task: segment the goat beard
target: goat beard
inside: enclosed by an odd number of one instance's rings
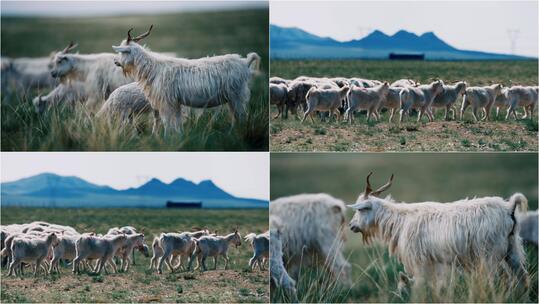
[[[363,243],[367,245],[370,245],[375,237],[375,232],[373,229],[369,229],[361,232],[362,236]]]

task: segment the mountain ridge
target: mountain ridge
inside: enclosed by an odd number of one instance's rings
[[[492,53],[477,51],[460,50],[448,44],[431,31],[424,32],[420,35],[402,29],[390,36],[379,30],[375,30],[365,37],[341,42],[329,37],[321,37],[296,27],[282,27],[270,23],[270,35],[271,57],[276,59],[386,59],[391,52],[414,53],[424,53],[426,60],[523,60],[532,58],[513,55]]]

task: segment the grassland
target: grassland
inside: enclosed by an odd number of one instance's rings
[[[268,88],[267,77],[269,69],[268,54],[268,11],[263,9],[215,12],[111,17],[73,18],[34,18],[2,17],[1,26],[2,56],[17,57],[37,57],[48,56],[51,51],[62,49],[71,40],[79,42],[79,53],[112,52],[111,45],[117,44],[124,39],[129,28],[134,27],[138,33],[154,23],[154,30],[145,43],[154,51],[165,52],[176,52],[179,57],[194,58],[231,53],[237,53],[243,56],[250,52],[256,52],[262,57],[261,74],[255,77],[251,84],[251,99],[247,109],[248,115],[246,121],[232,125],[228,107],[220,107],[215,110],[186,112],[184,116],[184,134],[151,135],[151,117],[140,117],[134,125],[122,128],[119,123],[109,124],[90,115],[67,109],[58,109],[41,116],[35,113],[31,101],[34,96],[48,92],[27,92],[9,99],[2,96],[1,112],[2,120],[1,127],[2,151],[59,151],[74,150],[91,151],[100,150],[113,151],[124,150],[131,151],[182,150],[195,151],[246,150],[267,151],[269,139],[268,124]]]
[[[415,116],[401,125],[397,125],[398,117],[392,123],[388,123],[389,113],[383,111],[380,122],[367,122],[365,113],[356,114],[356,122],[351,125],[333,120],[300,123],[298,119],[292,117],[287,120],[272,119],[270,125],[272,151],[472,151],[538,151],[537,133],[538,129],[537,116],[533,119],[503,121],[504,111],[501,116],[493,121],[475,123],[468,108],[463,121],[443,121],[443,111],[438,111],[435,122],[426,124],[426,118],[420,123],[415,122]],[[393,81],[403,78],[414,79],[422,83],[428,83],[434,78],[440,78],[447,82],[466,80],[469,85],[487,85],[491,83],[538,85],[538,61],[484,61],[480,62],[384,61],[339,60],[329,61],[295,61],[273,60],[271,64],[271,75],[291,79],[301,75],[320,77],[357,77]],[[278,111],[272,106],[272,118]],[[456,105],[460,110],[460,99]]]
[[[1,302],[125,302],[269,302],[269,279],[267,271],[250,271],[247,265],[248,259],[253,255],[249,243],[242,242],[240,247],[230,249],[231,262],[228,270],[223,270],[224,262],[220,259],[217,271],[198,272],[177,272],[172,274],[166,270],[160,275],[148,270],[150,259],[137,254],[135,266],[127,273],[93,275],[87,274],[73,275],[68,268],[62,268],[62,275],[45,276],[41,274],[35,279],[28,270],[23,279],[5,276],[6,270],[2,269],[1,292]],[[242,235],[251,232],[262,232],[267,230],[267,210],[180,210],[158,209],[51,209],[29,208],[2,208],[1,219],[2,224],[20,223],[41,220],[73,226],[79,231],[93,231],[104,234],[111,227],[130,225],[145,230],[146,242],[150,247],[153,236],[162,232],[190,231],[192,227],[207,227],[224,234],[237,226]]]
[[[408,202],[432,200],[439,201],[451,201],[468,197],[494,195],[508,197],[513,193],[519,191],[525,194],[529,200],[529,209],[537,209],[538,204],[537,157],[536,153],[407,153],[379,154],[363,153],[359,154],[339,153],[272,153],[271,158],[271,199],[293,194],[326,192],[350,204],[364,189],[364,180],[369,171],[374,171],[371,181],[374,186],[383,184],[391,174],[395,172],[395,179],[391,189],[387,191],[395,200]],[[402,265],[393,257],[389,257],[387,247],[376,242],[373,246],[363,244],[360,235],[347,230],[344,254],[352,266],[352,288],[333,283],[324,270],[307,269],[299,281],[298,296],[302,302],[537,302],[537,249],[528,247],[527,260],[531,281],[528,297],[513,289],[503,280],[492,280],[483,272],[458,276],[452,284],[447,284],[442,297],[435,297],[431,294],[416,295],[400,298],[397,294],[398,271],[402,271]],[[278,289],[272,296],[272,302],[282,301],[281,293]],[[353,213],[348,211],[347,220],[352,219]]]

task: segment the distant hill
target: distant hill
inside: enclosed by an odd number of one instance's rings
[[[401,30],[390,36],[378,30],[374,31],[362,39],[340,42],[328,37],[320,37],[298,28],[290,28],[270,25],[270,43],[272,59],[387,59],[390,53],[424,53],[427,60],[522,60],[530,58],[520,56],[461,50],[455,48],[443,41],[432,32],[428,32],[419,36],[413,33]]]
[[[236,197],[219,188],[210,180],[206,180],[197,184],[183,178],[179,178],[168,184],[154,178],[139,187],[122,190],[117,190],[107,186],[96,185],[74,176],[64,176],[48,173],[41,174],[11,182],[1,183],[1,207],[15,206],[38,207],[69,207],[73,208],[80,207],[94,208],[105,207],[137,207],[164,208],[167,200],[178,201],[202,201],[203,208],[267,208],[269,202],[262,200]]]

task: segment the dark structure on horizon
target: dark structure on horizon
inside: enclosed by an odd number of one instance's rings
[[[166,204],[166,208],[185,208],[198,209],[202,208],[202,201],[180,201],[182,202],[167,201]]]
[[[389,60],[425,60],[425,54],[423,53],[390,53],[389,56]]]

